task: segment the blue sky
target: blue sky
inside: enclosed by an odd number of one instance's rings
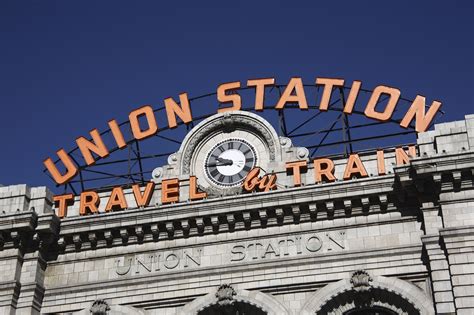
[[[3,185],[25,183],[34,186],[52,184],[43,173],[43,159],[54,154],[59,147],[73,148],[75,139],[94,128],[104,130],[109,119],[124,121],[131,110],[145,104],[161,104],[164,98],[186,91],[191,97],[213,92],[219,83],[259,77],[275,77],[278,83],[286,83],[291,76],[301,76],[308,85],[317,77],[339,77],[350,81],[360,79],[367,89],[382,84],[398,87],[405,98],[414,98],[416,94],[426,95],[429,102],[436,98],[443,103],[444,121],[460,119],[466,114],[473,113],[473,37],[473,5],[471,1],[256,1],[240,2],[218,1],[18,1],[0,1],[0,122],[2,147],[0,181]]]

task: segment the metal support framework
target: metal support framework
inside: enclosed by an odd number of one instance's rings
[[[279,120],[278,118],[279,125],[279,129],[280,135],[287,137],[288,136],[286,123],[284,110],[278,110],[278,114]],[[279,96],[280,98],[282,94],[281,90],[281,86],[278,86],[278,90]]]
[[[364,116],[364,97],[368,97],[372,91],[361,89],[353,111],[350,115],[343,112],[346,101],[346,95],[351,87],[334,88],[329,106],[327,111],[319,111],[319,87],[312,85],[304,85],[309,105],[305,118],[294,119],[293,113],[300,110],[298,104],[286,104],[284,109],[274,111],[274,104],[269,104],[272,100],[280,98],[285,85],[276,85],[266,91],[264,111],[257,112],[274,125],[281,136],[290,137],[294,145],[307,147],[311,151],[311,158],[323,151],[325,156],[341,155],[347,156],[353,152],[368,149],[359,147],[362,142],[374,140],[383,141],[379,147],[393,145],[395,137],[412,137],[403,142],[413,143],[415,133],[414,128],[402,129],[399,124],[412,100],[400,98],[393,116],[388,122],[371,121]],[[185,134],[198,123],[216,113],[221,104],[217,102],[216,93],[210,93],[189,99],[193,112],[193,122],[186,125],[181,120],[171,136],[169,127],[160,128],[155,136],[141,142],[131,138],[127,142],[127,151],[110,147],[109,152],[112,156],[105,160],[99,159],[92,165],[87,165],[83,160],[77,146],[68,152],[78,169],[78,176],[62,186],[65,192],[77,193],[89,189],[101,189],[112,184],[127,186],[136,183],[145,184],[150,178],[154,168],[167,164],[167,157],[177,151]],[[237,91],[242,97],[243,110],[255,112],[252,88],[242,88]],[[156,116],[164,115],[165,109],[163,105],[154,110]],[[130,130],[129,121],[118,124],[122,130]],[[101,133],[101,137],[111,137],[110,129]],[[60,170],[62,166],[58,158],[55,162]],[[387,98],[381,98],[377,104],[383,103]],[[44,173],[50,178],[52,178],[45,168]],[[209,104],[216,104],[215,108]],[[383,126],[389,124],[389,128]]]
[[[351,139],[351,135],[348,115],[343,111],[342,114],[342,120],[341,122],[342,126],[343,140],[348,142],[344,145],[345,155],[348,156],[352,153],[353,153],[353,149]],[[342,108],[345,108],[346,104],[346,102],[343,88],[339,88],[340,95],[342,106]]]
[[[146,183],[145,182],[144,176],[143,173],[143,168],[141,156],[140,151],[139,141],[135,141],[136,147],[136,156],[138,160],[140,173],[140,179],[142,184]]]

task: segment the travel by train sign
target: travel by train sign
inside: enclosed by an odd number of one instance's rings
[[[157,122],[156,111],[148,104],[130,112],[128,119],[132,139],[127,139],[121,125],[114,118],[107,123],[114,142],[113,147],[106,143],[97,129],[93,129],[87,137],[81,136],[76,139],[76,145],[86,166],[93,166],[98,160],[107,158],[112,151],[125,148],[130,141],[139,141],[159,134],[161,129]],[[354,114],[355,105],[363,109],[363,116],[379,122],[393,121],[393,116],[401,99],[401,92],[397,88],[381,85],[372,90],[368,100],[362,104],[358,96],[362,90],[360,81],[353,81],[343,104],[342,112],[346,115]],[[333,78],[316,78],[313,85],[323,90],[317,104],[311,104],[305,90],[309,87],[298,77],[293,77],[289,81],[272,109],[280,111],[289,105],[296,105],[299,110],[309,112],[313,111],[326,112],[330,109],[333,93],[338,88],[344,87],[345,80]],[[267,90],[276,85],[274,78],[250,79],[245,85],[240,82],[230,82],[219,85],[215,94],[218,102],[226,106],[217,109],[217,113],[230,112],[244,109],[240,90],[254,90],[252,111],[261,112],[270,108],[266,96]],[[403,128],[411,128],[418,132],[423,132],[430,126],[441,106],[440,101],[434,101],[427,107],[425,96],[417,95],[397,122]],[[58,149],[56,159],[48,158],[43,161],[47,171],[56,184],[63,185],[71,181],[79,172],[77,161],[63,149]],[[178,95],[179,101],[171,97],[164,100],[164,111],[167,121],[166,129],[174,129],[180,124],[178,120],[185,124],[191,124],[193,120],[192,108],[187,93]],[[266,191],[275,189],[276,177],[267,174],[260,177],[257,169],[250,171],[241,186],[244,191],[262,190]],[[319,158],[311,161],[314,171],[314,183],[336,181],[334,174],[334,163],[328,158]],[[350,154],[342,180],[348,180],[355,176],[360,177],[367,177],[367,172],[358,154]],[[177,179],[163,179],[161,186],[161,195],[162,203],[178,202],[179,184]],[[83,191],[80,197],[80,215],[97,212],[100,196],[93,191]],[[129,208],[121,186],[114,187],[104,211]],[[151,182],[141,188],[138,184],[132,186],[136,206],[147,206],[155,185]],[[308,166],[308,161],[287,161],[286,168],[293,176],[295,186],[301,185],[300,172]],[[199,191],[196,177],[189,176],[189,201],[206,198],[206,191]],[[71,194],[55,196],[60,217],[66,216],[68,203],[75,197]],[[395,151],[397,165],[407,163],[409,155],[415,156],[413,147],[407,152],[399,148]],[[385,174],[385,168],[382,149],[377,154],[379,175]],[[229,159],[224,159],[213,163],[224,163]]]
[[[334,176],[335,164],[330,158],[317,158],[312,161],[314,180],[313,184],[333,182],[337,180],[349,180],[356,178],[362,178],[370,176],[359,155],[355,153],[348,157],[343,176],[339,179]],[[148,207],[155,191],[155,182],[149,181],[144,188],[137,184],[132,185],[134,204],[130,205],[127,201],[124,190],[120,185],[113,188],[110,195],[105,198],[106,205],[104,211],[109,212],[133,208]],[[249,171],[242,184],[242,190],[247,193],[268,191],[277,189],[277,175],[272,173],[260,176],[261,169],[257,167]],[[160,191],[161,197],[159,202],[163,205],[179,202],[181,191],[179,178],[162,179]],[[83,191],[79,197],[79,215],[86,215],[99,213],[99,205],[103,202],[99,193],[95,191]],[[307,171],[309,162],[305,160],[285,162],[286,171],[292,178],[293,188],[303,185],[302,173]],[[73,204],[75,197],[72,193],[54,196],[59,218],[67,217],[68,207]],[[192,201],[205,199],[209,195],[204,191],[199,191],[196,176],[189,176],[189,189],[187,200]],[[397,166],[407,164],[410,158],[416,156],[416,150],[414,146],[409,146],[407,152],[402,148],[395,148],[395,158]],[[384,150],[377,150],[377,175],[386,175]]]

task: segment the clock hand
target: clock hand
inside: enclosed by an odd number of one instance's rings
[[[220,162],[226,163],[233,162],[232,160],[219,157],[215,158]]]
[[[219,161],[217,162],[225,163],[225,165],[232,165],[234,163],[233,160],[229,159],[222,158],[220,157],[215,158]],[[229,163],[231,164],[228,164]]]
[[[231,165],[235,162],[233,160],[229,159],[221,159],[221,162],[224,163],[231,163],[228,165]]]
[[[210,163],[206,164],[207,167],[220,166],[228,166],[233,165],[233,161],[231,160],[225,160],[222,162],[218,162]]]

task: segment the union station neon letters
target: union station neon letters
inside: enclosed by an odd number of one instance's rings
[[[401,94],[399,89],[379,84],[373,91],[365,107],[364,113],[366,117],[380,121],[387,121],[391,119]],[[441,103],[434,100],[425,113],[426,101],[425,96],[417,95],[400,122],[401,127],[408,128],[414,120],[416,132],[422,132],[427,129],[440,108]],[[159,128],[153,108],[148,104],[132,111],[129,115],[129,121],[133,138],[137,140],[141,140],[152,136],[159,132]],[[82,136],[76,139],[76,143],[86,164],[93,165],[98,158],[104,158],[108,156],[111,148],[106,146],[98,130],[94,128],[90,133],[91,141]],[[277,110],[283,110],[287,104],[297,104],[300,110],[309,110],[302,79],[297,76],[290,79],[278,102],[273,106]],[[181,93],[179,97],[179,103],[172,98],[166,98],[164,102],[169,128],[176,128],[178,124],[177,117],[187,124],[191,123],[193,118],[187,93]],[[62,174],[51,157],[43,162],[56,184],[65,184],[79,172],[77,166],[63,148],[56,152],[65,169]],[[222,104],[229,104],[230,106],[218,109],[218,112],[234,111],[242,108],[242,97],[236,92],[244,87],[239,81],[220,84],[217,89],[217,100]],[[245,87],[255,89],[255,97],[254,110],[263,111],[265,107],[265,88],[275,85],[275,78],[249,79]],[[316,78],[315,84],[324,88],[320,102],[317,106],[320,111],[327,111],[329,106],[332,92],[334,87],[344,87],[344,79],[326,78]],[[352,114],[362,85],[361,81],[353,81],[347,99],[344,105],[343,112],[347,114]],[[113,119],[107,122],[118,149],[127,147],[127,142],[116,120]],[[333,177],[327,171],[331,166],[329,161],[320,161],[314,166],[320,169],[319,176],[324,177],[329,180]],[[382,96],[387,97],[387,102],[383,110],[376,108]],[[298,172],[297,166],[292,166],[294,171]],[[357,164],[357,160],[354,156],[353,161]],[[146,124],[139,122],[146,120]]]

